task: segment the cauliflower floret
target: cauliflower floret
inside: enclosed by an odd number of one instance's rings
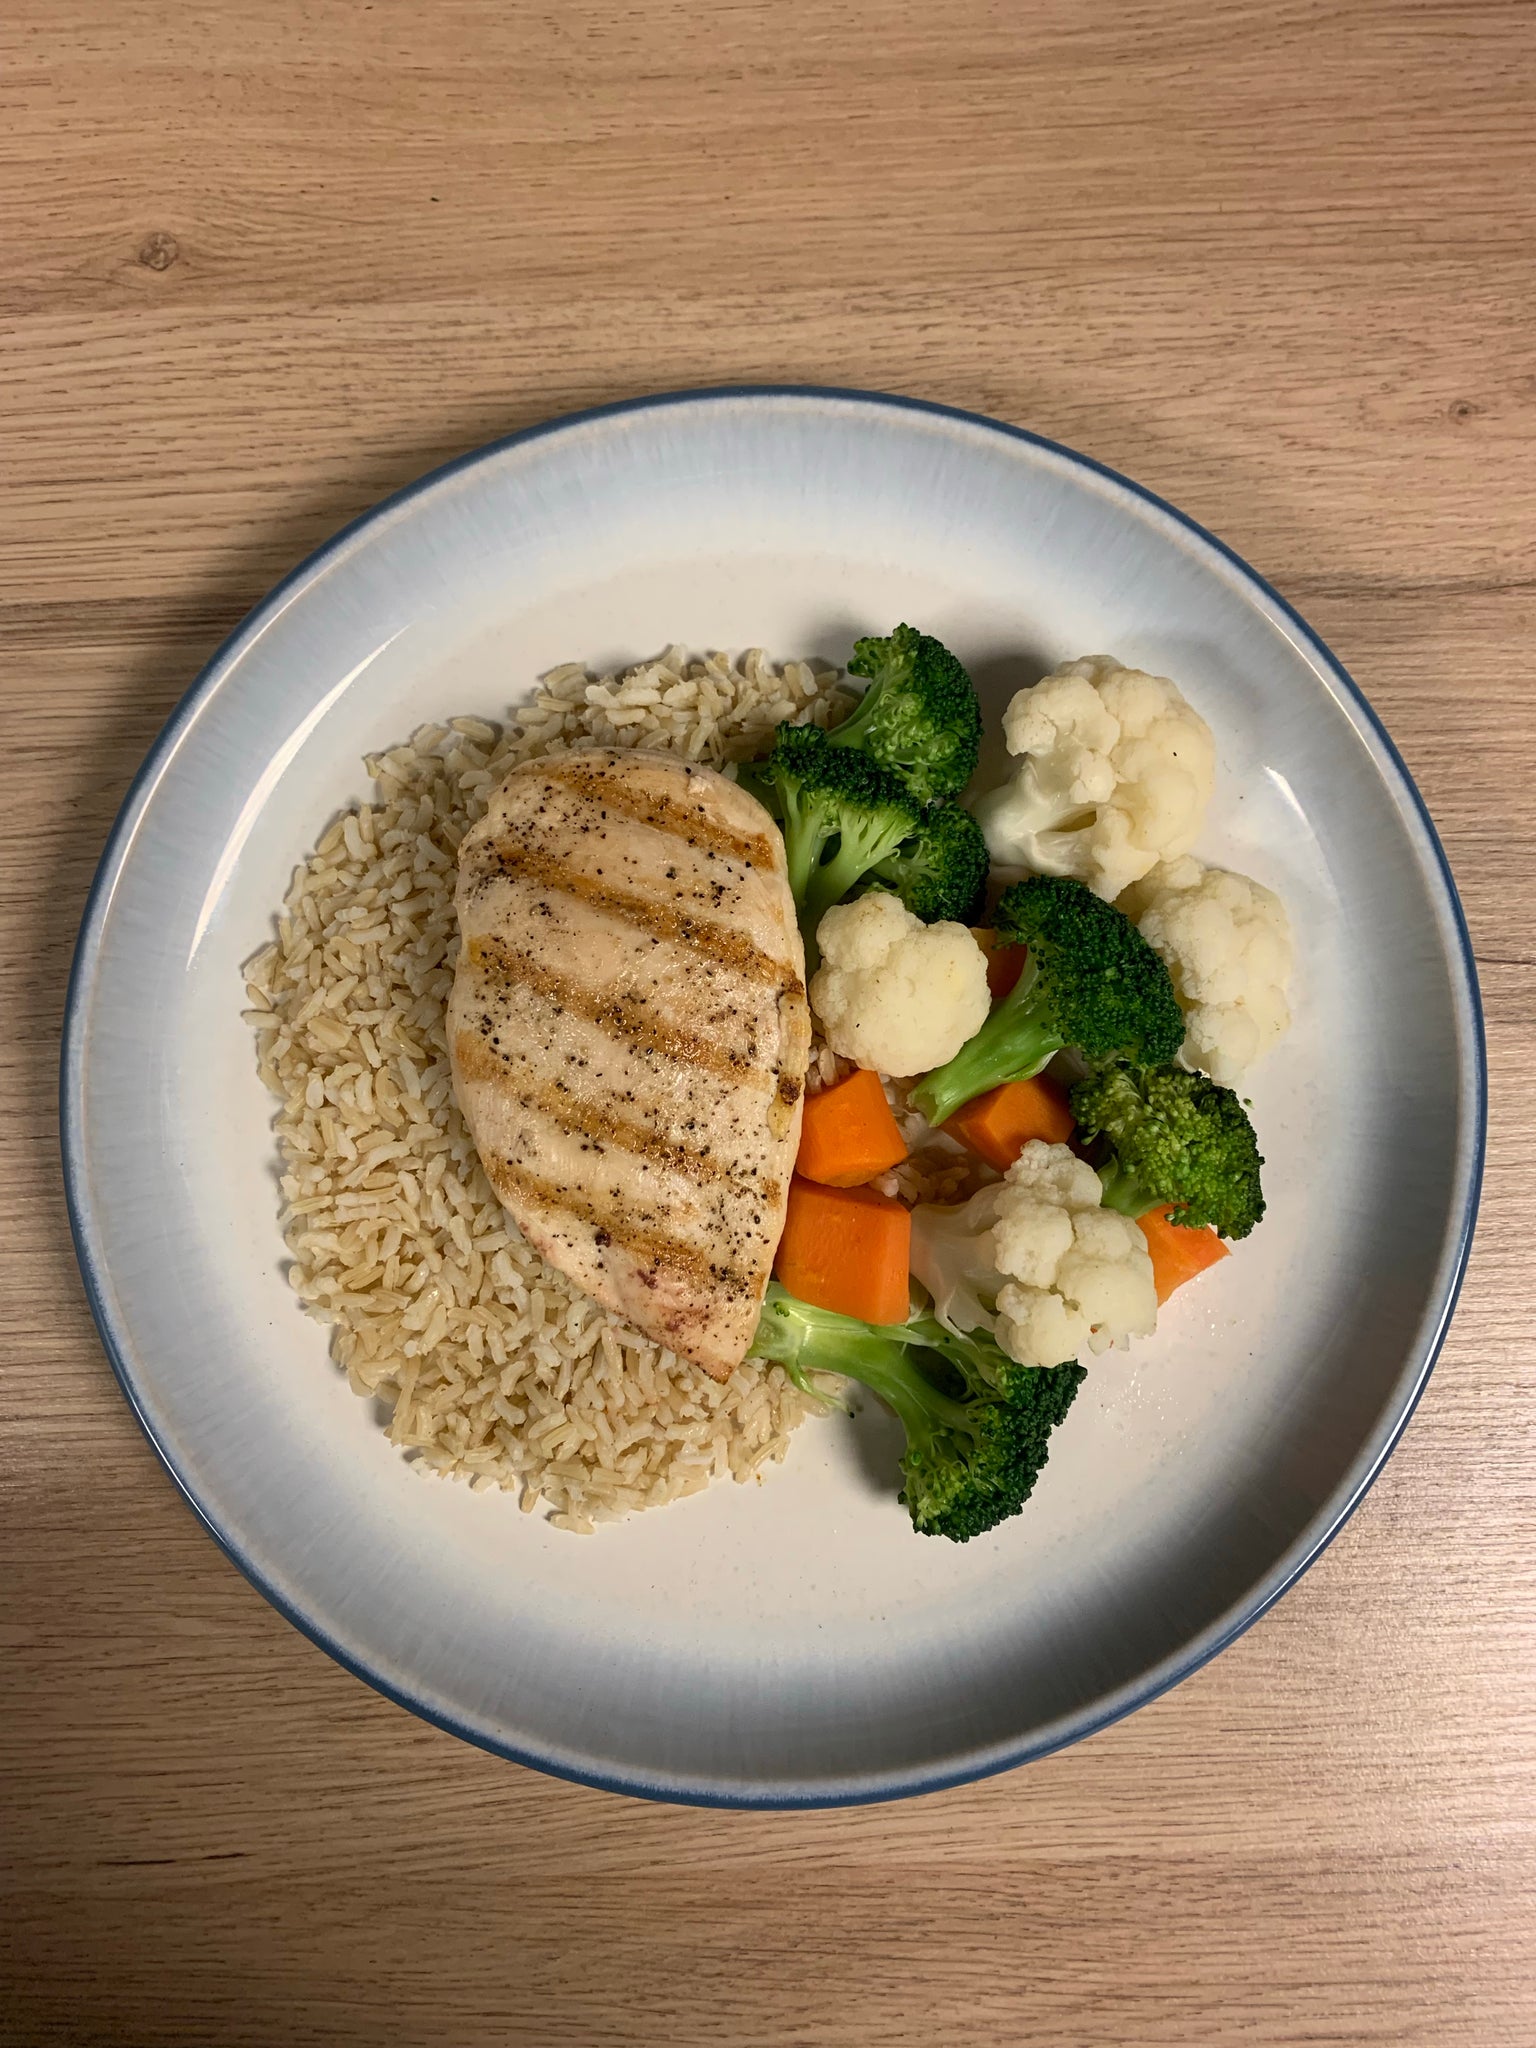
[[[1180,856],[1194,843],[1214,785],[1215,751],[1211,730],[1170,680],[1124,668],[1110,656],[1099,655],[1068,662],[1013,698],[1003,720],[1008,751],[1022,758],[1012,780],[980,799],[973,809],[998,867],[1077,877],[1110,901],[1160,861]]]
[[[959,1333],[983,1327],[1021,1365],[1049,1367],[1155,1330],[1158,1302],[1146,1240],[1134,1220],[1100,1206],[1102,1188],[1096,1172],[1067,1147],[1031,1140],[1001,1182],[989,1186],[959,1207],[921,1205],[913,1211],[912,1272],[933,1298],[936,1315]]]
[[[826,912],[816,932],[823,963],[810,982],[809,999],[835,1054],[897,1079],[922,1074],[949,1061],[986,1020],[990,1005],[985,955],[966,926],[951,922],[923,923],[892,893],[877,890]]]
[[[1158,865],[1123,894],[1118,903],[1166,963],[1187,1025],[1181,1059],[1225,1086],[1235,1087],[1245,1070],[1287,1030],[1291,1019],[1286,994],[1294,952],[1285,906],[1273,892],[1244,875],[1206,866],[1190,855]]]

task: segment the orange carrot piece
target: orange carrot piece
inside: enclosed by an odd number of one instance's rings
[[[1163,1305],[1177,1288],[1228,1255],[1229,1246],[1209,1227],[1188,1227],[1180,1225],[1162,1209],[1154,1209],[1138,1219],[1151,1255],[1158,1304]]]
[[[908,1153],[877,1073],[860,1068],[836,1084],[806,1097],[796,1173],[832,1188],[861,1185],[902,1162]]]
[[[1037,1138],[1050,1143],[1066,1143],[1076,1126],[1065,1091],[1055,1082],[1041,1075],[1028,1079],[1006,1083],[975,1097],[947,1120],[943,1128],[999,1171],[1006,1171],[1020,1155],[1026,1143]]]
[[[986,956],[988,983],[992,1001],[996,1002],[1009,993],[1019,980],[1027,960],[1027,948],[1001,940],[996,932],[989,928],[972,928],[972,933]]]
[[[788,1292],[802,1301],[875,1324],[903,1323],[909,1308],[910,1213],[901,1203],[867,1187],[830,1188],[797,1175],[791,1180],[785,1226],[775,1261],[775,1274]]]

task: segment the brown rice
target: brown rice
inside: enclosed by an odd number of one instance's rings
[[[355,1391],[390,1403],[389,1435],[422,1471],[518,1490],[525,1511],[545,1504],[556,1526],[577,1531],[693,1493],[726,1474],[742,1482],[781,1458],[809,1406],[778,1369],[744,1364],[723,1387],[602,1309],[530,1250],[486,1183],[452,1090],[443,1019],[458,945],[453,900],[457,846],[496,785],[519,760],[581,747],[623,745],[663,748],[721,766],[760,753],[773,726],[788,717],[830,724],[846,709],[835,671],[801,661],[775,666],[760,652],[693,659],[674,646],[653,662],[595,680],[577,663],[554,670],[510,729],[467,717],[420,729],[407,744],[368,761],[376,798],[339,816],[293,879],[274,942],[246,968],[262,1077],[282,1104],[275,1118],[290,1282],[307,1311],[333,1327],[332,1349]]]

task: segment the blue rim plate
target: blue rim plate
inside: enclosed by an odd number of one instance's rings
[[[511,435],[429,475],[352,524],[287,577],[222,646],[173,713],[123,803],[87,904],[69,986],[61,1079],[62,1149],[72,1231],[92,1310],[123,1392],[176,1484],[227,1555],[296,1627],[390,1699],[486,1749],[581,1782],[650,1797],[725,1805],[831,1805],[908,1795],[1007,1769],[1093,1732],[1180,1681],[1256,1620],[1326,1547],[1370,1486],[1412,1413],[1447,1330],[1474,1231],[1487,1096],[1477,977],[1453,881],[1421,798],[1365,697],[1306,623],[1234,553],[1166,502],[1091,460],[1005,423],[907,398],[791,386],[672,393],[600,408]],[[359,757],[434,716],[504,710],[556,659],[632,660],[670,639],[844,657],[853,632],[880,629],[915,615],[966,657],[992,714],[1048,664],[1103,647],[1179,679],[1218,732],[1222,776],[1202,852],[1267,879],[1287,897],[1300,939],[1296,1029],[1251,1083],[1270,1166],[1271,1218],[1135,1356],[1098,1362],[1025,1517],[965,1548],[920,1542],[868,1467],[879,1425],[808,1424],[762,1488],[727,1488],[581,1541],[519,1516],[507,1500],[416,1480],[325,1360],[325,1339],[284,1293],[265,1105],[242,1024],[236,966],[262,943],[289,874],[336,807],[365,793]]]

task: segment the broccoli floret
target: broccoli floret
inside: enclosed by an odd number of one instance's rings
[[[800,1389],[825,1400],[810,1375],[828,1371],[858,1380],[888,1404],[903,1425],[907,1440],[901,1463],[904,1500],[916,1532],[964,1542],[1021,1511],[1047,1458],[1050,1432],[1065,1415],[1085,1374],[1075,1362],[1044,1370],[1019,1367],[984,1333],[963,1337],[945,1329],[925,1310],[899,1326],[875,1326],[803,1303],[775,1283],[769,1291],[753,1346],[754,1355],[779,1361]]]
[[[870,871],[870,883],[894,891],[912,914],[929,923],[950,920],[968,923],[979,912],[990,865],[984,838],[974,818],[956,803],[935,805],[925,813],[916,834]]]
[[[818,962],[815,935],[823,914],[919,828],[920,811],[898,778],[859,750],[832,748],[825,733],[812,726],[779,726],[765,773],[774,790],[785,844],[789,883],[799,909],[809,974]]]
[[[949,1063],[925,1077],[910,1098],[930,1123],[937,1125],[978,1094],[1003,1083],[1036,1075],[1063,1047],[1075,1047],[1093,1062],[1122,1058],[1151,1066],[1170,1060],[1183,1040],[1184,1024],[1167,967],[1124,914],[1073,878],[1033,875],[1003,891],[992,922],[1002,939],[1028,948],[1028,964],[1013,990],[995,1005],[980,1030]]]
[[[881,765],[901,776],[921,805],[958,793],[975,773],[983,724],[976,692],[963,666],[938,640],[902,624],[887,638],[858,639],[848,672],[870,679],[870,686],[847,720],[829,735],[836,746],[861,749]]]
[[[1104,1206],[1135,1218],[1157,1207],[1178,1208],[1178,1222],[1195,1227],[1213,1225],[1222,1237],[1245,1237],[1264,1215],[1260,1155],[1253,1125],[1237,1094],[1203,1074],[1167,1064],[1145,1072],[1116,1063],[1071,1089],[1072,1108],[1085,1139],[1102,1138],[1111,1154],[1101,1173]]]
[[[859,640],[850,669],[872,681],[852,715],[830,734],[811,726],[779,726],[768,761],[748,763],[738,771],[738,782],[769,809],[784,833],[790,879],[806,941],[808,972],[816,966],[815,932],[822,915],[910,841],[889,875],[880,878],[926,921],[963,916],[979,896],[986,874],[985,842],[968,816],[935,816],[930,828],[923,809],[963,787],[975,768],[982,722],[974,690],[960,663],[931,637],[903,625],[887,640]]]

